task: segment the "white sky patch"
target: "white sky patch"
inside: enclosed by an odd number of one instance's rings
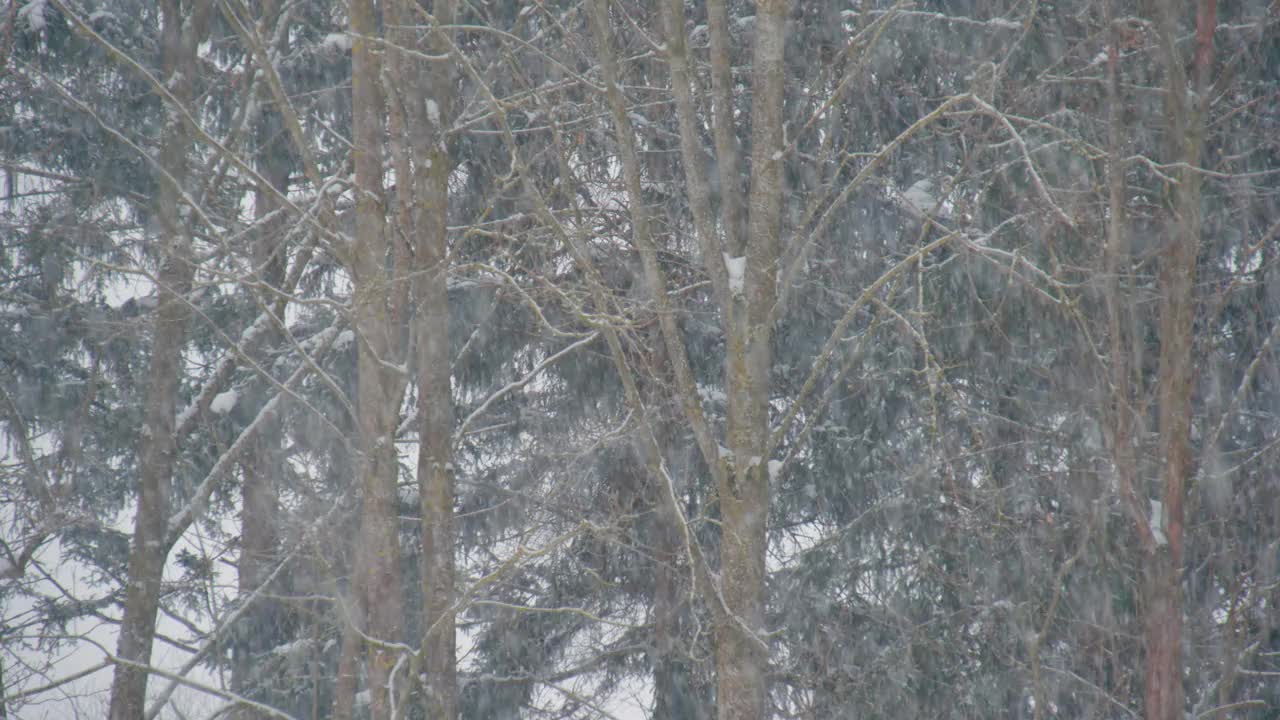
[[[433,124],[439,125],[441,121],[441,115],[439,106],[434,99],[428,98],[426,101],[426,108],[428,117]]]
[[[703,385],[699,385],[697,389],[698,394],[703,401],[723,404],[727,402],[727,396],[720,388]]]
[[[190,421],[198,409],[197,404],[193,403],[184,407],[175,417],[175,427],[180,427]]]
[[[57,538],[38,550],[32,562],[46,568],[57,584],[40,578],[33,572],[28,574],[30,596],[18,597],[4,607],[1,619],[8,621],[28,615],[41,601],[62,598],[63,589],[69,589],[74,597],[90,602],[99,601],[105,589],[95,578],[96,574],[91,568],[70,557]],[[16,644],[10,647],[11,652],[50,672],[53,677],[66,678],[95,666],[103,659],[102,648],[114,650],[117,644],[116,627],[92,617],[80,617],[70,620],[66,631],[69,639],[52,651],[40,650],[28,645]],[[20,718],[104,717],[112,676],[112,670],[107,667],[36,696],[16,715]],[[190,717],[209,717],[218,703],[199,692],[179,687],[171,701],[173,707],[179,708]],[[153,665],[176,669],[191,656],[185,651],[158,640],[153,647]],[[186,627],[162,612],[157,623],[158,632],[171,637],[186,639]],[[106,525],[118,531],[131,534],[135,507],[129,507]],[[168,558],[164,574],[166,582],[179,579],[182,571],[174,565],[176,552]],[[188,675],[192,680],[216,685],[217,680],[203,668],[197,668]],[[19,690],[41,682],[37,678],[28,677],[5,689]],[[155,680],[149,687],[149,698],[153,699],[161,684]],[[49,708],[44,714],[29,714],[41,706]],[[167,710],[160,718],[176,717]],[[184,537],[178,547],[191,545]]]
[[[922,179],[912,184],[903,194],[904,199],[915,209],[923,213],[931,211],[938,205],[937,200],[933,193],[934,189],[932,180]]]
[[[32,32],[38,33],[43,31],[48,23],[45,14],[47,4],[46,0],[32,0],[17,11],[18,18],[26,24]]]
[[[228,413],[234,408],[238,401],[238,392],[234,389],[230,389],[215,396],[211,403],[209,408],[212,413],[219,415],[223,415]]]
[[[727,253],[723,253],[723,258],[728,273],[730,290],[735,294],[742,294],[745,289],[746,256],[730,257]]]
[[[309,651],[314,643],[311,638],[299,638],[299,639],[284,643],[272,648],[270,652],[274,655],[285,657],[302,653]]]
[[[1160,500],[1150,499],[1150,523],[1154,541],[1157,546],[1164,546],[1169,543],[1164,531],[1165,525],[1165,519],[1163,511],[1163,504]]]
[[[321,44],[323,50],[336,53],[342,53],[351,50],[352,46],[352,41],[349,35],[345,33],[329,33],[323,40]]]

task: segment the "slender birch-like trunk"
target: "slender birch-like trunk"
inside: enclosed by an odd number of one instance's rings
[[[242,465],[240,552],[238,567],[238,589],[241,598],[248,597],[267,580],[274,567],[279,536],[279,481],[283,459],[280,449],[281,420],[272,412],[260,428]],[[276,192],[259,187],[254,193],[254,215],[259,224],[252,256],[263,281],[276,288],[283,288],[287,254],[281,240],[285,223],[282,214],[274,220],[267,219],[281,209],[280,197],[286,194],[291,166],[280,112],[272,106],[264,85],[263,90],[265,104],[257,130],[256,164],[258,171]],[[282,638],[283,628],[278,627],[283,604],[275,598],[260,598],[247,612],[244,621],[253,630],[238,635],[232,674],[232,688],[236,693],[256,699],[254,689],[260,679],[254,677],[255,658],[274,647]],[[262,8],[265,26],[274,28],[279,16],[278,2],[270,0]],[[242,707],[236,710],[236,720],[258,720],[265,717],[258,709]],[[269,291],[261,294],[259,301],[264,308],[272,308],[277,298]],[[272,327],[263,343],[269,345],[278,335]],[[279,32],[276,36],[283,41],[288,35]]]
[[[116,655],[122,662],[115,667],[109,710],[110,720],[135,720],[144,716],[148,673],[145,667],[150,661],[160,602],[162,574],[168,553],[167,526],[171,511],[170,489],[176,452],[175,421],[183,349],[190,312],[185,296],[190,290],[194,275],[190,233],[182,214],[184,189],[178,185],[185,182],[190,135],[179,113],[171,112],[164,127],[158,161],[156,211],[162,234],[161,266],[157,277],[159,304],[156,310],[142,438],[140,442],[140,476],[123,611]],[[207,23],[211,2],[183,3],[179,0],[161,2],[163,80],[179,103],[190,99],[198,70],[195,52]]]

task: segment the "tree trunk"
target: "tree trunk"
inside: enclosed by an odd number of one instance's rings
[[[1194,470],[1190,440],[1192,407],[1196,267],[1201,231],[1201,175],[1198,169],[1202,152],[1206,95],[1213,58],[1213,36],[1216,24],[1216,0],[1202,0],[1198,5],[1195,52],[1189,80],[1184,73],[1182,58],[1176,47],[1176,27],[1170,6],[1157,4],[1156,26],[1166,71],[1165,105],[1167,138],[1170,158],[1181,163],[1177,186],[1167,190],[1166,223],[1167,246],[1161,253],[1159,275],[1160,303],[1160,352],[1157,385],[1161,467],[1163,486],[1163,517],[1151,518],[1162,541],[1153,543],[1148,556],[1145,583],[1145,641],[1147,656],[1145,717],[1149,720],[1179,720],[1184,716],[1183,665],[1181,649],[1183,618],[1181,583],[1184,560],[1183,535],[1187,482]]]
[[[260,428],[242,466],[240,553],[238,568],[238,590],[241,598],[246,598],[264,583],[274,568],[278,541],[279,476],[283,459],[280,453],[280,420],[273,414]],[[264,679],[256,674],[256,658],[287,639],[287,629],[281,625],[282,603],[270,597],[260,597],[244,616],[245,630],[238,633],[232,675],[232,688],[237,694],[268,702],[272,699],[257,688]],[[286,226],[282,215],[274,221],[263,220],[281,208],[277,195],[259,187],[254,194],[254,214],[259,223],[253,258],[263,281],[275,288],[281,288],[285,280],[286,254],[281,235]],[[257,167],[263,178],[282,195],[286,194],[291,163],[285,150],[288,146],[279,112],[271,108],[269,96],[263,98],[264,106],[257,131]],[[263,8],[264,26],[274,27],[279,18],[276,2],[266,2]],[[243,707],[236,710],[236,720],[257,720],[266,716],[256,709]],[[259,303],[264,308],[271,308],[277,299],[272,292],[259,293]],[[278,335],[273,329],[267,331],[263,344],[268,347]],[[283,33],[275,35],[283,41],[288,37]]]
[[[448,267],[447,219],[449,206],[448,182],[453,166],[445,137],[454,115],[454,65],[448,60],[410,74],[416,81],[406,86],[412,91],[406,103],[415,164],[413,230],[417,276],[415,280],[419,440],[418,472],[422,525],[422,587],[424,607],[422,643],[425,717],[451,720],[459,715],[456,665],[454,519],[454,472],[452,458],[454,411],[451,384],[451,356],[449,307],[447,287]],[[432,7],[435,22],[447,25],[453,23],[457,8],[451,0],[437,0]],[[430,55],[448,55],[449,46],[431,30],[421,50]]]
[[[664,6],[666,54],[671,73],[691,215],[720,309],[726,344],[724,385],[728,401],[727,442],[731,457],[722,459],[701,414],[679,332],[673,322],[642,211],[636,207],[636,239],[644,261],[646,280],[658,303],[658,314],[688,416],[705,458],[716,479],[720,517],[720,581],[709,597],[715,613],[717,712],[721,720],[757,720],[767,715],[766,652],[764,636],[766,530],[770,499],[768,471],[770,377],[782,198],[784,47],[789,3],[777,0],[757,4],[752,72],[752,174],[745,204],[734,196],[741,191],[736,177],[721,177],[725,238],[714,229],[712,201],[692,91],[694,79],[686,52],[683,1],[671,0]],[[716,147],[720,169],[740,166],[727,77],[731,66],[726,9],[720,3],[711,9],[713,83],[716,97]],[[630,125],[622,104],[611,53],[602,51],[614,118],[622,146],[633,205],[640,196],[637,164],[626,157],[633,154]],[[605,15],[598,6],[594,15],[598,44],[606,48]],[[745,239],[742,235],[744,205],[747,214]]]
[[[654,717],[661,718],[685,717],[679,713],[681,690],[674,662],[674,649],[678,631],[677,620],[680,601],[679,584],[676,567],[679,557],[676,532],[665,519],[666,514],[659,507],[655,512],[654,564],[655,580],[652,609],[654,629],[650,662],[653,669],[654,699]]]
[[[1184,697],[1182,679],[1182,660],[1181,645],[1183,624],[1182,617],[1181,574],[1180,563],[1175,563],[1171,552],[1162,552],[1148,558],[1144,583],[1146,664],[1145,719],[1150,720],[1181,720],[1184,716]]]
[[[190,314],[185,295],[190,290],[194,274],[188,230],[181,214],[183,188],[174,185],[185,182],[189,133],[178,113],[171,113],[162,135],[155,210],[163,233],[162,265],[157,278],[159,300],[154,323],[153,340],[142,437],[140,443],[140,476],[123,614],[119,630],[117,657],[128,663],[115,666],[109,712],[111,720],[136,720],[144,715],[148,672],[142,666],[149,664],[159,608],[162,575],[169,548],[166,539],[168,520],[172,511],[169,494],[176,452],[174,431],[177,396],[187,321]],[[209,3],[202,3],[192,10],[192,20],[185,28],[180,0],[162,2],[163,80],[180,103],[190,98],[197,68],[194,52],[208,17]]]
[[[272,420],[253,443],[243,467],[240,549],[238,568],[238,588],[241,599],[248,598],[265,582],[274,568],[278,538],[278,469],[280,461],[278,423]],[[232,668],[232,689],[239,695],[270,704],[273,698],[264,692],[264,682],[272,680],[258,674],[258,660],[272,649],[289,638],[288,629],[281,624],[283,608],[279,600],[269,597],[259,597],[239,621],[244,626],[235,633],[235,652]],[[233,715],[238,720],[257,720],[266,716],[254,708],[240,707]]]
[[[359,683],[360,657],[363,644],[361,636],[365,616],[363,596],[364,581],[363,570],[365,564],[362,552],[363,540],[358,535],[346,543],[349,592],[344,592],[341,583],[335,583],[335,594],[341,598],[337,608],[341,625],[341,641],[336,668],[330,717],[334,720],[351,720],[355,715],[355,697]],[[337,449],[333,460],[338,477],[349,477],[351,465],[349,454],[345,454],[343,449]]]
[[[770,377],[772,362],[772,311],[775,304],[782,193],[782,140],[785,27],[788,2],[759,2],[756,15],[756,39],[753,62],[752,171],[748,200],[749,218],[742,294],[733,298],[734,309],[727,330],[726,386],[729,401],[728,438],[734,465],[718,488],[721,513],[721,572],[728,617],[722,617],[716,626],[717,703],[720,720],[760,720],[768,715],[766,671],[768,657],[764,644],[766,529],[770,500],[768,466]]]
[[[383,97],[380,89],[382,52],[371,39],[378,32],[372,0],[354,0],[350,5],[350,20],[353,39],[352,60],[353,149],[356,186],[356,234],[351,253],[355,328],[358,340],[358,394],[357,409],[362,455],[356,466],[362,492],[362,518],[363,596],[366,616],[365,631],[374,641],[367,647],[367,674],[372,719],[390,718],[397,699],[390,695],[392,675],[401,654],[386,644],[404,642],[404,632],[397,501],[397,472],[394,438],[405,379],[403,366],[399,365],[401,338],[390,307],[398,289],[387,270],[388,245],[385,224],[385,194],[383,186]],[[409,678],[401,672],[396,690],[403,690]]]
[[[332,709],[330,717],[334,720],[351,720],[354,716],[354,705],[358,676],[359,656],[361,641],[358,631],[353,625],[357,619],[353,618],[344,625],[336,672]]]

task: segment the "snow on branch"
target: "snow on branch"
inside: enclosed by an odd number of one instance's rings
[[[191,499],[168,520],[167,539],[170,545],[177,540],[190,524],[203,513],[205,504],[224,473],[229,470],[260,429],[276,412],[285,396],[293,396],[301,402],[310,407],[306,400],[295,395],[292,389],[314,368],[313,364],[303,364],[281,385],[280,389],[261,409],[258,414],[240,433],[234,442],[218,459],[197,487]],[[338,335],[337,324],[322,330],[320,344],[323,349],[327,349]],[[323,417],[323,413],[312,407],[312,411]]]
[[[522,388],[537,377],[544,370],[569,354],[593,342],[600,336],[600,332],[596,331],[556,352],[542,361],[521,378],[506,385],[492,394],[479,406],[470,413],[454,434],[454,442],[463,437],[471,424],[487,410],[492,404],[508,394]],[[405,420],[405,426],[412,422],[413,417]],[[407,427],[402,427],[397,433],[407,431]]]

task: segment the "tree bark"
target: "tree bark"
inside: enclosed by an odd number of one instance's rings
[[[693,79],[685,49],[683,1],[670,0],[665,7],[667,58],[671,68],[673,93],[680,123],[681,145],[691,213],[720,309],[726,344],[724,384],[728,401],[727,443],[731,452],[726,460],[711,446],[698,402],[687,403],[685,408],[716,481],[720,514],[720,581],[714,597],[718,718],[722,720],[756,720],[768,714],[766,672],[768,657],[764,642],[766,533],[770,499],[768,471],[770,376],[782,201],[784,48],[789,3],[777,0],[757,3],[752,67],[753,83],[751,180],[746,200],[746,238],[741,237],[743,205],[735,200],[738,177],[721,177],[721,190],[730,197],[722,205],[727,238],[715,232],[711,199],[691,89]],[[716,144],[718,167],[734,169],[740,165],[728,90],[730,49],[726,40],[727,10],[718,4],[711,11],[713,85],[716,99]],[[610,93],[625,159],[631,133],[614,79],[609,78]],[[678,382],[683,386],[681,362],[685,356],[674,323],[664,323],[663,330]],[[670,319],[664,288],[655,264],[645,257],[647,282],[658,300],[660,321]],[[643,256],[652,247],[641,222],[636,222],[636,237]],[[603,12],[596,10],[597,37],[604,46]],[[628,185],[639,186],[638,173],[629,172]],[[606,74],[616,76],[611,68],[606,55]]]
[[[357,536],[344,543],[347,557],[348,579],[345,593],[342,583],[335,583],[335,594],[339,597],[338,610],[341,627],[341,640],[336,668],[330,717],[334,720],[351,720],[355,715],[355,697],[359,681],[360,657],[363,645],[361,624],[365,617],[363,594],[365,583],[363,572],[365,564],[362,552],[363,539]],[[342,448],[336,448],[332,462],[336,465],[329,471],[337,477],[346,477],[350,476],[351,456]]]
[[[167,525],[172,509],[169,495],[176,452],[175,417],[183,348],[190,311],[186,300],[194,275],[190,234],[180,213],[184,188],[174,185],[185,181],[190,133],[177,113],[170,113],[162,137],[158,162],[156,211],[163,235],[162,265],[157,277],[159,304],[156,311],[143,429],[139,452],[141,458],[137,505],[129,559],[124,609],[119,631],[117,656],[131,665],[120,664],[115,667],[109,710],[111,720],[136,720],[144,715],[148,674],[144,667],[150,660],[160,600],[162,574],[170,546],[166,541]],[[191,9],[191,22],[185,26],[181,0],[167,0],[161,3],[163,78],[180,103],[190,99],[197,70],[194,53],[207,21],[210,3],[200,3]]]
[[[403,597],[397,504],[397,472],[394,438],[406,371],[398,364],[401,333],[392,314],[391,300],[400,289],[387,268],[388,243],[385,224],[385,192],[383,186],[384,106],[381,88],[382,52],[372,39],[378,31],[372,0],[354,0],[350,5],[350,25],[353,38],[352,59],[353,143],[356,201],[356,233],[351,252],[355,328],[358,340],[358,393],[357,410],[362,456],[356,465],[362,492],[362,542],[365,631],[372,640],[367,647],[367,674],[371,717],[375,720],[391,717],[397,699],[390,695],[392,675],[401,654],[388,645],[404,642]],[[397,690],[402,690],[410,679],[402,672]]]
[[[273,420],[253,443],[249,457],[243,465],[240,552],[238,567],[238,590],[241,598],[247,598],[265,582],[274,568],[278,538],[278,512],[279,424]],[[280,601],[272,597],[259,597],[240,620],[244,627],[237,631],[232,669],[232,689],[239,695],[270,704],[273,699],[263,691],[264,679],[257,672],[257,661],[274,647],[288,640],[288,628],[281,625],[283,607]],[[255,708],[241,707],[232,715],[238,720],[256,720],[267,717]]]
[[[1151,520],[1163,524],[1163,542],[1153,543],[1148,556],[1145,583],[1145,641],[1147,656],[1145,706],[1146,720],[1181,720],[1185,711],[1182,651],[1183,609],[1181,585],[1184,560],[1183,536],[1187,482],[1194,470],[1190,437],[1194,380],[1192,361],[1195,342],[1194,325],[1197,303],[1195,292],[1196,265],[1201,233],[1201,175],[1198,169],[1202,152],[1209,75],[1213,59],[1213,36],[1216,24],[1216,0],[1201,0],[1198,4],[1196,40],[1189,87],[1176,44],[1175,21],[1167,4],[1157,3],[1156,26],[1166,71],[1165,105],[1167,140],[1171,159],[1181,163],[1177,185],[1166,191],[1166,246],[1161,253],[1159,271],[1160,307],[1160,352],[1157,382],[1163,516]]]
[[[727,345],[728,439],[734,465],[718,489],[721,513],[721,566],[724,599],[731,617],[723,618],[716,625],[717,703],[720,720],[758,720],[768,715],[766,671],[768,656],[764,648],[766,527],[770,501],[768,466],[770,381],[773,329],[771,315],[776,295],[782,191],[782,139],[785,26],[789,3],[776,0],[757,4],[753,73],[752,154],[744,286],[741,297],[735,297]]]
[[[654,697],[654,718],[683,717],[679,714],[681,691],[678,674],[674,661],[674,652],[678,630],[677,620],[680,601],[679,583],[676,568],[679,557],[676,531],[666,519],[668,515],[658,508],[655,513],[654,563],[655,579],[652,609],[654,629],[650,661],[653,669]]]
[[[330,717],[334,720],[351,720],[354,716],[354,704],[359,672],[358,671],[361,640],[359,633],[353,625],[356,618],[352,618],[343,628],[335,679],[333,703]]]
[[[454,470],[452,460],[454,412],[451,384],[452,364],[448,291],[448,180],[454,165],[447,146],[447,132],[454,116],[454,69],[452,61],[441,61],[411,74],[414,79],[408,86],[412,93],[406,102],[414,159],[414,193],[413,234],[414,238],[419,439],[418,474],[422,524],[422,588],[424,607],[422,643],[425,717],[451,720],[459,715],[456,662],[454,520]],[[452,0],[436,0],[432,9],[436,24],[453,24],[457,8]],[[448,55],[449,45],[438,36],[441,30],[430,30],[421,49],[429,55]]]
[[[283,459],[280,453],[280,421],[273,413],[260,428],[242,466],[240,553],[238,568],[238,588],[241,599],[248,597],[265,582],[274,567],[279,536],[279,475]],[[285,280],[286,255],[281,233],[286,228],[283,215],[272,221],[266,219],[281,208],[279,197],[287,194],[291,162],[287,153],[282,119],[278,110],[274,109],[264,86],[264,105],[257,133],[256,164],[260,174],[277,192],[259,188],[254,193],[254,215],[259,224],[253,258],[262,280],[275,288],[281,288]],[[255,659],[286,639],[287,628],[281,626],[283,605],[273,597],[259,598],[242,619],[247,629],[238,633],[232,675],[232,688],[238,694],[262,701],[271,701],[258,688],[261,679],[255,672]],[[273,29],[279,19],[277,3],[270,0],[262,5],[264,25]],[[242,706],[236,710],[236,720],[257,720],[266,716],[256,709]],[[258,302],[264,309],[273,307],[276,299],[273,293],[266,291],[259,294]],[[263,343],[267,348],[278,335],[273,328],[267,331]],[[284,45],[286,33],[275,33]]]

